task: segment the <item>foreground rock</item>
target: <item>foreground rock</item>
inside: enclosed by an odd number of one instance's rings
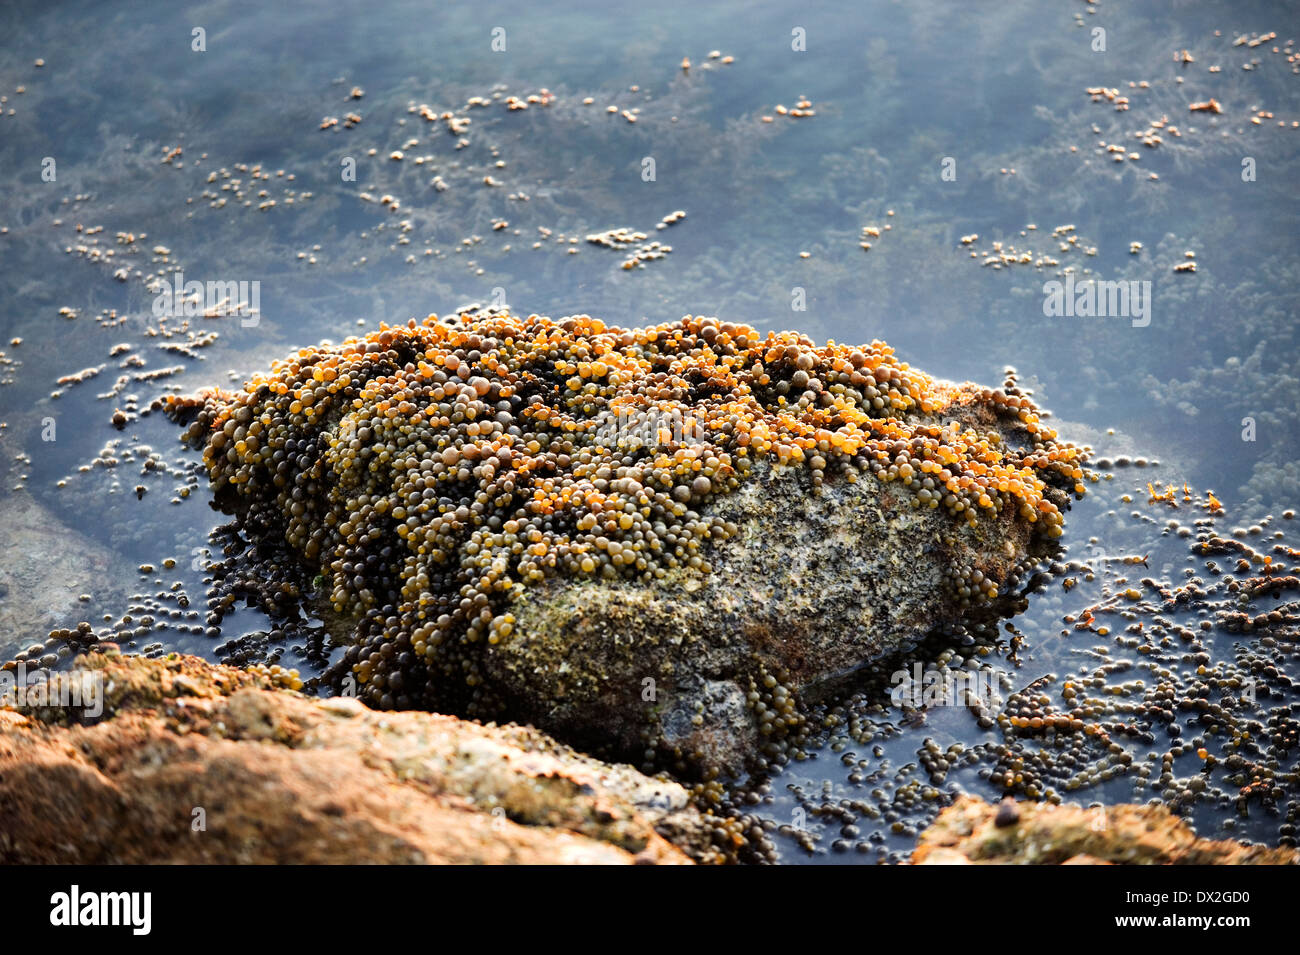
[[[1197,837],[1190,827],[1162,806],[1119,805],[1097,808],[1027,802],[994,805],[972,796],[962,796],[951,806],[943,810],[932,825],[922,833],[912,858],[915,864],[980,864],[1289,865],[1300,864],[1300,853],[1293,849],[1252,846],[1229,840],[1215,841]]]
[[[104,716],[84,726],[80,708],[0,709],[0,861],[7,863],[688,863],[693,860],[664,833],[701,859],[714,858],[707,828],[680,786],[583,757],[529,728],[485,726],[427,713],[377,713],[350,699],[312,699],[275,687],[264,677],[179,656],[159,661],[110,653],[81,657],[78,672],[104,677]]]

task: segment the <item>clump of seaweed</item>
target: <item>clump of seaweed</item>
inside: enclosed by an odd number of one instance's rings
[[[358,628],[359,643],[347,650],[342,675],[366,701],[382,708],[432,707],[490,719],[504,709],[480,669],[484,648],[518,636],[509,603],[523,588],[552,575],[652,581],[679,566],[709,573],[709,547],[736,532],[734,526],[708,514],[710,500],[739,486],[756,462],[810,469],[814,490],[829,480],[855,481],[864,472],[909,488],[914,508],[946,509],[960,529],[1009,511],[1049,539],[1061,535],[1064,492],[1083,493],[1085,450],[1061,442],[1017,389],[981,390],[939,382],[897,360],[886,344],[818,346],[795,331],[760,335],[751,327],[699,316],[636,330],[616,327],[585,315],[553,319],[495,311],[428,319],[298,351],[234,392],[213,391],[198,399],[169,399],[174,416],[196,415],[185,437],[203,444],[205,464],[220,499],[257,526],[276,529],[316,577],[323,598]],[[985,429],[943,418],[977,404],[990,421]],[[962,580],[972,602],[997,596],[997,581]],[[1018,448],[992,425],[1010,423]]]

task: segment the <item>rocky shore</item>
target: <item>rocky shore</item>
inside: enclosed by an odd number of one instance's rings
[[[82,706],[21,706],[0,710],[0,861],[7,863],[154,863],[257,864],[366,863],[679,864],[720,859],[709,824],[691,807],[684,787],[581,755],[528,728],[477,724],[431,713],[376,713],[352,698],[309,699],[260,675],[176,655],[160,660],[109,651],[79,658],[74,673],[102,687],[103,715],[89,721]]]
[[[479,724],[433,713],[379,713],[350,698],[308,698],[266,675],[176,655],[161,659],[127,656],[110,647],[79,657],[70,675],[99,688],[94,719],[85,705],[18,705],[0,709],[0,863],[403,864],[682,864],[734,861],[740,838],[724,821],[696,809],[687,790],[678,783],[585,756],[528,727]],[[1298,852],[1201,838],[1163,806],[1085,807],[959,797],[920,835],[913,864],[1297,864]]]

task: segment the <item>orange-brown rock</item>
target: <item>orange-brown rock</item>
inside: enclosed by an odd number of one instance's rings
[[[680,786],[577,754],[531,728],[475,724],[432,713],[375,713],[351,698],[317,699],[276,687],[265,677],[180,656],[154,660],[111,652],[83,656],[77,667],[104,676],[104,714],[83,726],[74,708],[0,709],[0,862],[13,863],[689,863],[692,857],[664,837],[665,832],[699,859],[711,858],[706,827]]]
[[[1300,863],[1300,853],[1293,849],[1246,845],[1232,840],[1216,841],[1198,837],[1189,826],[1162,806],[1117,805],[1093,808],[1025,802],[1015,803],[1015,812],[1002,811],[1004,825],[998,826],[999,806],[972,796],[960,796],[921,835],[912,857],[913,864],[1068,864],[1077,865],[1132,864],[1231,865],[1256,864],[1275,865]]]

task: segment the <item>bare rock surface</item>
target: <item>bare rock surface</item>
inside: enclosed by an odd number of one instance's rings
[[[1229,840],[1217,841],[1198,837],[1189,826],[1162,806],[1117,805],[1090,808],[1029,802],[992,804],[967,794],[942,811],[933,824],[922,833],[911,860],[916,864],[975,864],[1292,865],[1300,863],[1300,853],[1288,848],[1268,848]]]
[[[154,660],[108,651],[79,658],[75,672],[104,680],[104,715],[91,721],[78,707],[19,707],[0,710],[0,861],[8,863],[677,863],[714,859],[708,828],[681,786],[575,753],[531,728],[477,724],[426,712],[379,713],[349,698],[312,699],[276,686],[266,677],[181,656]]]

